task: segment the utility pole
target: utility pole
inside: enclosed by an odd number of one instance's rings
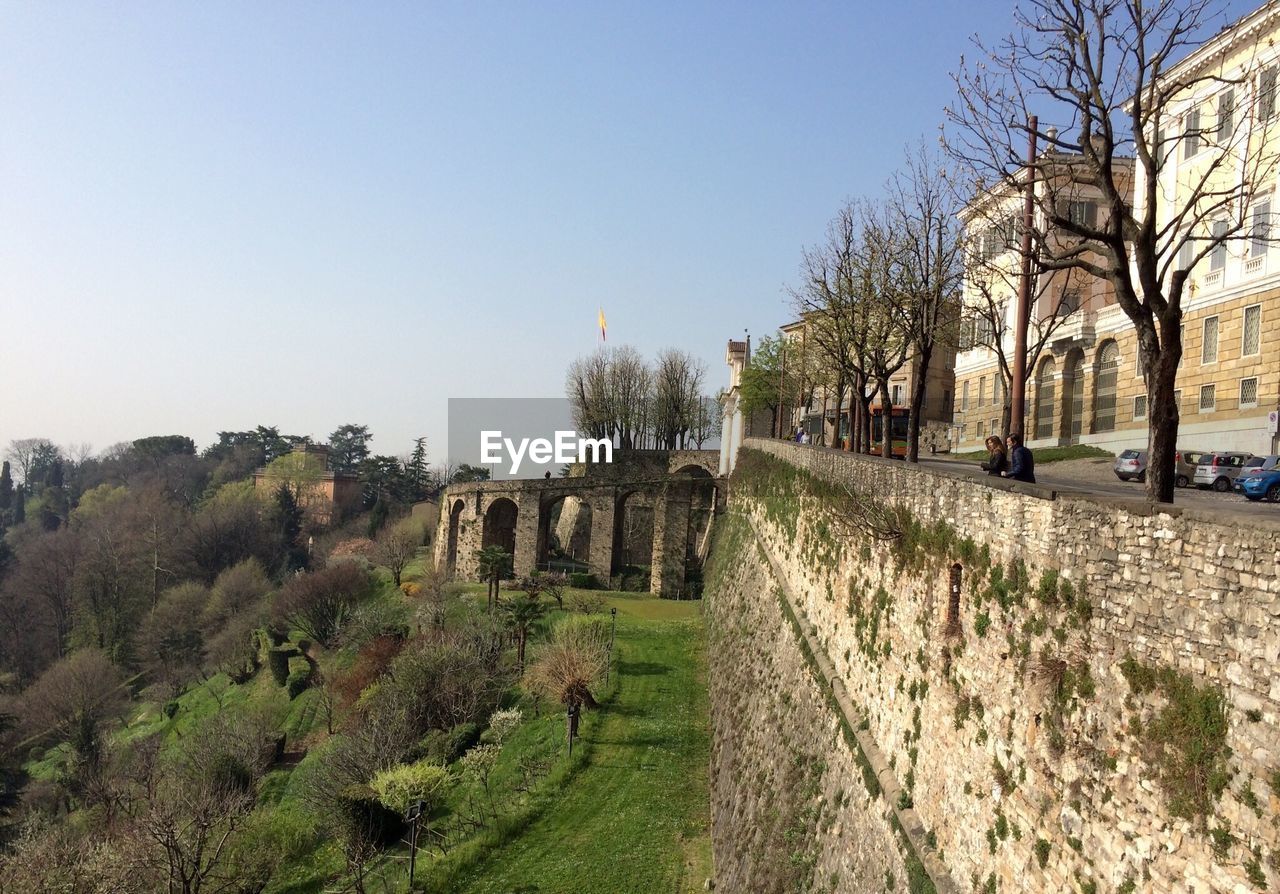
[[[779,367],[777,422],[777,432],[776,437],[780,438],[784,437],[783,422],[783,407],[786,352],[786,341],[785,336],[780,336],[778,345],[780,362]]]
[[[1010,434],[1024,435],[1027,336],[1029,323],[1032,267],[1032,229],[1034,214],[1035,190],[1035,166],[1036,160],[1038,117],[1033,115],[1029,120],[1029,132],[1025,190],[1022,220],[1021,249],[1021,270],[1015,315],[1015,337],[1011,392]]]

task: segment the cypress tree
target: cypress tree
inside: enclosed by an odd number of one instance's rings
[[[11,475],[10,463],[6,460],[0,466],[0,514],[10,509],[13,504],[14,496],[14,487]]]
[[[16,498],[14,502],[13,515],[14,524],[22,524],[25,520],[25,492],[21,489],[16,490]]]

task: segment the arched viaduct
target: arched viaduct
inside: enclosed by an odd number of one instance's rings
[[[698,576],[708,543],[711,520],[724,499],[723,479],[715,478],[720,457],[717,451],[633,451],[616,453],[613,463],[573,467],[569,477],[476,482],[449,486],[443,496],[435,543],[435,566],[454,579],[474,578],[477,573],[476,551],[491,545],[501,546],[513,555],[513,572],[519,576],[541,569],[591,572],[601,584],[618,583],[624,576],[649,574],[649,592],[671,596],[683,594]]]

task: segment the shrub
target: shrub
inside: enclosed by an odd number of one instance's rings
[[[252,791],[254,781],[251,769],[237,756],[225,752],[217,755],[210,763],[206,772],[211,787],[216,791],[228,794],[242,794]]]
[[[412,804],[418,801],[424,801],[424,811],[429,813],[438,806],[451,779],[451,775],[445,767],[427,760],[404,764],[376,773],[370,785],[383,805],[399,814],[404,814]]]
[[[522,720],[522,712],[517,708],[495,711],[491,716],[489,723],[489,732],[494,741],[500,744],[519,726]]]
[[[273,678],[278,685],[285,686],[289,675],[289,665],[290,659],[300,654],[295,646],[288,644],[272,647],[268,652],[268,664]]]
[[[345,704],[352,704],[359,700],[361,694],[385,672],[404,647],[404,639],[395,636],[381,635],[366,643],[359,651],[351,667],[335,676],[333,683],[334,690]]]
[[[289,659],[288,666],[289,671],[285,684],[288,697],[292,700],[308,687],[311,679],[312,669],[309,661],[303,656],[296,656]]]
[[[166,703],[162,709],[165,716],[171,719],[177,715],[180,706],[177,700],[171,700]]]
[[[594,574],[579,572],[575,572],[569,575],[570,587],[578,589],[595,589],[597,586],[597,581]]]
[[[337,826],[337,830],[348,846],[359,843],[365,843],[379,848],[393,845],[400,838],[403,828],[402,816],[384,806],[373,789],[366,785],[352,785],[344,789],[336,800],[331,817]]]
[[[1037,838],[1034,847],[1037,862],[1042,870],[1046,867],[1051,848],[1050,842],[1042,838]]]
[[[373,586],[373,579],[367,569],[353,562],[343,561],[316,572],[296,574],[287,580],[276,599],[275,614],[277,618],[301,631],[309,638],[325,646],[330,646],[350,610],[368,596]]]
[[[570,596],[570,609],[585,614],[598,614],[603,613],[605,606],[605,601],[602,596],[590,593],[576,593]]]

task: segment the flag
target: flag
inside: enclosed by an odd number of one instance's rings
[[[605,316],[601,307],[598,311],[598,322],[601,340],[606,342],[606,321]]]

